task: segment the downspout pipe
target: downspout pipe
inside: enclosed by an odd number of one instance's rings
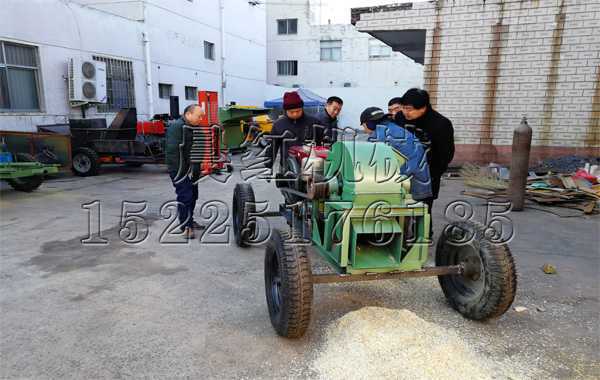
[[[220,12],[220,20],[221,54],[220,60],[221,82],[221,90],[220,105],[223,107],[226,103],[226,96],[227,78],[225,69],[226,57],[226,47],[225,24],[225,0],[219,0]]]
[[[145,64],[146,84],[147,100],[148,114],[148,119],[152,118],[155,113],[154,111],[153,90],[152,76],[151,53],[151,44],[147,29],[147,9],[144,3],[144,30],[142,33],[142,39],[144,47],[144,58]]]

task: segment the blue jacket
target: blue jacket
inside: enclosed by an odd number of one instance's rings
[[[376,128],[370,135],[370,139],[373,140],[386,143],[407,159],[405,163],[400,169],[401,174],[409,176],[411,181],[411,194],[414,200],[422,200],[432,197],[431,179],[427,159],[426,151],[423,145],[415,135],[406,129],[399,126],[392,121],[387,119],[378,122]]]

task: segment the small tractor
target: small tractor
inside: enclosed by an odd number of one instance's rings
[[[363,141],[338,141],[330,147],[317,147],[313,144],[290,148],[287,153],[281,143],[279,170],[274,179],[285,200],[276,212],[256,213],[254,188],[248,183],[237,183],[233,196],[233,227],[237,246],[251,246],[257,239],[259,218],[281,216],[286,218],[290,230],[273,229],[265,248],[264,273],[266,299],[271,322],[278,335],[294,339],[303,336],[310,323],[314,284],[436,276],[450,305],[465,317],[474,320],[485,320],[500,316],[510,308],[516,292],[516,270],[512,256],[506,244],[494,244],[484,226],[468,222],[449,224],[438,239],[434,266],[427,266],[430,230],[430,218],[426,204],[411,199],[409,179],[399,171],[406,159],[386,143]],[[313,273],[307,249],[312,246],[334,271],[329,273]]]

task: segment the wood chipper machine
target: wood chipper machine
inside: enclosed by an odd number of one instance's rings
[[[254,190],[249,183],[237,183],[233,197],[233,220],[236,243],[240,246],[252,245],[257,236],[257,218],[284,216],[290,231],[272,230],[265,250],[264,271],[267,305],[272,325],[279,335],[292,338],[300,337],[305,333],[310,321],[314,284],[406,278],[411,277],[438,276],[441,287],[451,306],[467,318],[483,320],[499,316],[509,309],[516,291],[516,272],[512,256],[507,246],[493,243],[484,227],[470,222],[449,224],[438,239],[434,266],[427,266],[430,228],[430,219],[426,204],[411,199],[409,178],[399,172],[406,159],[389,145],[380,142],[338,141],[331,148],[306,145],[289,149],[285,154],[274,182],[286,199],[277,212],[256,213]],[[330,273],[313,273],[307,251],[311,245],[334,271]]]

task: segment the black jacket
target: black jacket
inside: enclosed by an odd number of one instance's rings
[[[323,139],[323,128],[319,127],[319,121],[311,116],[304,114],[300,119],[294,120],[289,119],[286,115],[274,122],[269,139],[269,144],[266,149],[265,153],[265,157],[270,159],[265,163],[268,167],[272,167],[283,143],[285,154],[289,148],[293,146],[303,145],[307,141],[314,140],[317,145],[322,145]],[[286,157],[281,157],[282,160]]]
[[[337,141],[337,136],[338,120],[337,118],[333,118],[328,114],[326,110],[322,110],[316,117],[319,124],[324,127],[324,136],[329,140],[328,143],[333,143]]]
[[[430,144],[427,157],[432,179],[439,179],[447,169],[454,156],[455,149],[454,142],[454,131],[451,121],[439,113],[434,110],[429,106],[425,114],[421,117],[415,120],[407,121],[401,112],[396,115],[395,119],[396,123],[409,129],[411,124],[417,128],[413,132],[425,145]]]

